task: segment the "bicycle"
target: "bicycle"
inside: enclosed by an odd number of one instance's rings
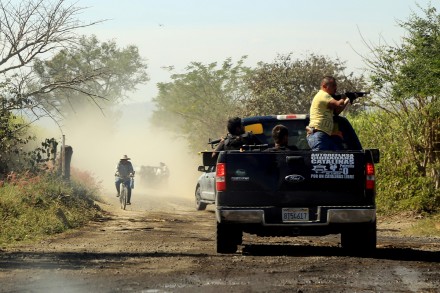
[[[128,187],[126,185],[126,181],[123,181],[121,184],[120,198],[121,208],[121,209],[125,210],[126,209],[128,193]]]
[[[120,198],[121,209],[125,210],[128,200],[128,192],[129,188],[133,189],[131,188],[133,187],[127,186],[128,184],[133,185],[134,178],[133,180],[134,175],[130,174],[130,179],[128,180],[125,178],[124,177],[121,183],[121,187],[120,194],[119,198]]]

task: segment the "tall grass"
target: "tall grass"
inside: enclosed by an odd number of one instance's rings
[[[349,118],[358,135],[364,148],[379,148],[381,156],[380,163],[376,165],[377,195],[377,203],[378,211],[382,213],[391,213],[406,212],[435,214],[440,212],[440,190],[435,190],[435,183],[433,179],[429,177],[421,175],[411,157],[407,154],[410,152],[408,142],[403,138],[402,131],[403,126],[395,119],[391,116],[379,111],[372,113],[366,113]]]
[[[0,234],[0,244],[5,245],[20,241],[34,240],[49,235],[62,232],[68,229],[78,227],[83,225],[92,219],[100,215],[100,208],[93,202],[99,199],[99,185],[95,183],[89,174],[75,170],[72,174],[72,180],[67,182],[50,173],[36,176],[25,173],[20,175],[10,174],[7,180],[0,182],[0,217],[1,221]]]

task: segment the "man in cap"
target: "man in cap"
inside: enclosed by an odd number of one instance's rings
[[[129,160],[131,159],[126,155],[124,155],[120,160],[117,165],[115,176],[116,176],[115,182],[117,193],[117,197],[121,196],[120,195],[120,183],[125,182],[128,191],[127,194],[127,205],[131,204],[131,177],[134,176],[135,172],[133,168],[132,164]]]

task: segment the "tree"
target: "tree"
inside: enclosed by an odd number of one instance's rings
[[[199,150],[206,145],[208,136],[217,138],[225,134],[228,117],[239,116],[244,113],[243,102],[247,97],[248,93],[245,83],[245,78],[250,70],[242,64],[246,57],[242,57],[235,65],[230,58],[225,60],[219,67],[217,63],[203,64],[199,62],[192,62],[186,69],[186,73],[171,75],[172,82],[158,83],[159,95],[153,100],[157,108],[152,117],[154,124],[165,126],[188,138],[192,149]]]
[[[32,62],[39,56],[45,57],[55,53],[62,48],[75,45],[77,40],[76,30],[96,23],[80,23],[75,16],[84,9],[67,4],[65,0],[46,1],[40,0],[27,0],[18,2],[8,1],[0,2],[0,112],[1,116],[0,125],[0,168],[3,172],[7,172],[12,161],[18,161],[23,144],[27,143],[29,139],[25,134],[27,125],[33,118],[37,119],[47,112],[40,101],[41,94],[49,93],[58,88],[73,88],[84,81],[94,79],[100,72],[91,72],[86,75],[78,75],[70,79],[59,80],[55,82],[45,82],[41,84],[36,83],[37,78],[32,68]],[[28,119],[24,120],[16,117],[26,115]]]
[[[79,110],[84,111],[90,105],[97,106],[101,108],[105,105],[113,105],[124,100],[127,92],[135,91],[137,85],[147,82],[149,78],[146,72],[147,66],[145,62],[141,57],[136,46],[132,45],[122,49],[113,41],[104,42],[100,43],[95,36],[82,36],[78,41],[78,46],[63,49],[50,60],[35,59],[34,68],[41,84],[48,83],[54,84],[63,80],[73,80],[77,75],[86,76],[96,74],[94,78],[86,80],[70,88],[58,88],[45,95],[39,95],[41,104],[48,110],[52,112],[61,112],[64,117]],[[104,98],[96,101],[94,97]]]
[[[67,46],[74,46],[77,42],[75,30],[95,24],[96,22],[85,24],[81,23],[74,17],[84,9],[66,4],[64,0],[60,0],[52,2],[39,0],[35,1],[30,0],[18,2],[15,6],[12,2],[0,3],[0,72],[3,82],[1,97],[5,101],[5,110],[24,110],[37,115],[42,113],[34,110],[42,106],[34,96],[41,94],[48,93],[58,88],[75,88],[75,85],[94,78],[99,72],[90,72],[86,75],[78,75],[73,78],[60,80],[53,82],[45,82],[37,86],[35,82],[35,76],[32,67],[32,62],[39,56],[48,56]]]
[[[292,53],[284,55],[278,55],[272,63],[266,63],[260,62],[248,82],[252,95],[246,102],[246,107],[248,110],[248,115],[262,115],[296,113],[308,113],[310,108],[312,98],[320,88],[320,83],[324,75],[331,75],[335,77],[338,83],[338,89],[340,92],[351,91],[359,91],[364,89],[365,83],[362,76],[356,78],[352,72],[348,76],[344,74],[345,67],[345,63],[337,59],[333,60],[328,57],[311,54],[302,59],[293,59]]]
[[[401,21],[397,23],[407,32],[400,45],[388,45],[368,46],[372,53],[371,57],[363,56],[371,75],[372,86],[377,99],[373,100],[373,105],[391,115],[400,122],[401,128],[396,131],[398,136],[402,138],[401,144],[408,144],[410,152],[406,159],[417,167],[418,175],[431,177],[434,181],[436,188],[440,188],[440,17],[435,8],[429,5],[426,9],[419,7],[425,15],[422,17],[412,13],[407,21]]]

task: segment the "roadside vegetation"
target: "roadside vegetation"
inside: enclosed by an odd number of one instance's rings
[[[381,152],[380,163],[376,165],[377,181],[377,199],[379,212],[387,214],[391,213],[412,211],[416,215],[438,213],[440,210],[440,194],[435,184],[435,178],[428,176],[414,164],[413,159],[409,154],[411,153],[410,144],[404,139],[402,134],[398,134],[404,131],[397,120],[382,113],[365,113],[356,117],[349,117],[352,123],[357,132],[364,147],[369,148],[379,148]]]
[[[2,227],[0,234],[0,244],[3,246],[20,241],[31,241],[79,227],[101,215],[101,211],[94,201],[100,201],[99,194],[99,186],[90,174],[74,170],[70,181],[63,180],[54,173],[42,173],[38,175],[27,173],[19,174],[11,173],[5,181],[1,181],[0,196],[0,218],[2,222]]]
[[[71,123],[78,123],[76,114],[94,111],[101,115],[104,110],[110,117],[118,117],[116,105],[127,98],[127,93],[136,90],[136,86],[149,80],[146,61],[141,58],[137,47],[133,45],[121,48],[113,41],[101,42],[94,36],[82,36],[77,33],[79,29],[97,24],[102,21],[83,23],[76,18],[85,9],[71,4],[64,0],[42,1],[27,0],[23,1],[8,1],[0,3],[0,216],[2,223],[0,229],[0,246],[19,241],[33,240],[81,226],[100,215],[100,209],[93,203],[99,199],[99,185],[91,175],[79,170],[69,169],[70,177],[60,170],[60,142],[53,138],[45,138],[32,124],[39,119],[49,117],[59,126]]]

